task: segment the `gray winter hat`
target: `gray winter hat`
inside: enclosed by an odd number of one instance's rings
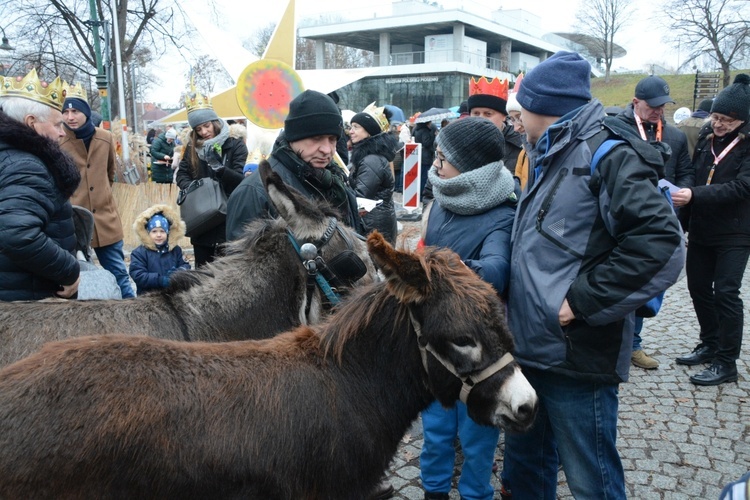
[[[191,128],[195,128],[202,124],[210,121],[219,120],[218,116],[214,110],[209,108],[204,108],[200,109],[196,109],[188,113],[188,121]]]
[[[494,162],[502,160],[505,155],[505,142],[503,134],[494,123],[484,118],[476,117],[467,117],[450,123],[439,132],[436,141],[446,159],[458,170],[462,173],[473,170]]]
[[[750,76],[746,74],[738,74],[735,78],[732,84],[723,89],[713,101],[710,113],[719,113],[744,122],[748,121],[750,117]]]

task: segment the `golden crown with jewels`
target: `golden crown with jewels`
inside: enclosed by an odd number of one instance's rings
[[[67,83],[63,81],[58,77],[50,83],[40,81],[37,74],[36,69],[32,69],[25,77],[0,77],[0,97],[19,97],[31,100],[47,105],[61,111],[66,95],[66,91]]]
[[[77,98],[82,100],[88,103],[86,90],[82,88],[81,82],[74,85],[68,85],[66,89],[66,98]]]
[[[389,130],[389,122],[387,117],[384,111],[384,107],[377,107],[375,102],[371,102],[362,112],[371,116],[376,122],[382,131],[386,131]]]
[[[208,95],[198,91],[191,80],[190,90],[185,94],[185,102],[186,110],[189,114],[192,111],[202,109],[213,109],[210,99]]]

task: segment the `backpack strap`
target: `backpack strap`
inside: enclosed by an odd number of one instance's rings
[[[600,160],[616,146],[625,143],[625,141],[621,139],[610,139],[605,140],[598,146],[593,155],[592,158],[590,169],[592,176],[598,165]]]

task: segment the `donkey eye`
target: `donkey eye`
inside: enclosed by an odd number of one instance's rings
[[[458,347],[474,347],[475,343],[473,339],[472,338],[467,336],[463,336],[456,339],[452,342]]]

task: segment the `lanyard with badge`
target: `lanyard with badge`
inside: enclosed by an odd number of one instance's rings
[[[634,113],[636,123],[641,137],[644,141],[648,141],[648,137],[643,126],[642,119],[638,115]],[[661,142],[662,138],[662,122],[663,121],[659,120],[656,125],[656,141]]]
[[[740,141],[740,137],[738,136],[718,155],[715,154],[713,144],[713,136],[711,142],[711,152],[714,158],[714,162],[710,167],[707,181],[705,185],[710,185],[711,183],[714,172],[719,163],[733,148]]]

